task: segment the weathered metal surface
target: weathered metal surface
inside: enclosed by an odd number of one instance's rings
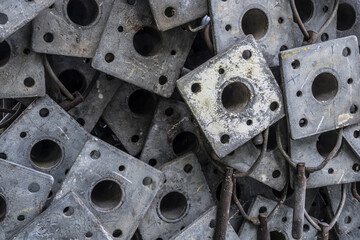
[[[165,31],[181,25],[192,21],[204,16],[208,13],[208,5],[207,0],[164,0],[160,1],[154,0],[149,0],[149,4],[156,23],[157,27],[160,31]]]
[[[221,53],[230,47],[238,41],[244,39],[248,34],[252,34],[256,38],[259,47],[267,62],[271,66],[278,66],[279,62],[278,55],[281,50],[295,48],[295,39],[294,32],[297,27],[293,21],[292,14],[288,0],[273,1],[261,0],[229,1],[210,0],[210,15],[212,18],[212,22],[214,33],[214,44],[217,53]]]
[[[0,61],[0,81],[1,85],[0,98],[13,98],[36,97],[45,96],[45,76],[44,69],[40,55],[32,51],[30,47],[31,25],[28,24],[2,42],[0,41],[1,60]],[[1,39],[1,32],[5,30],[0,30],[0,37]],[[1,3],[0,4],[0,15],[1,13]],[[12,1],[4,1],[9,3]],[[2,25],[0,23],[0,29]]]
[[[135,232],[138,226],[139,222],[144,216],[162,185],[165,179],[163,173],[157,170],[104,142],[95,138],[90,138],[80,153],[75,163],[69,172],[61,188],[55,197],[55,201],[58,200],[67,193],[71,191],[78,195],[85,205],[99,220],[106,230],[115,237],[120,237],[128,240]]]
[[[114,0],[89,0],[85,1],[65,0],[60,0],[55,2],[54,6],[41,12],[34,22],[34,29],[32,37],[32,48],[37,52],[49,54],[53,54],[71,56],[93,58],[99,43],[102,32],[106,24]]]
[[[337,37],[343,37],[347,36],[354,35],[358,38],[359,38],[360,23],[360,14],[359,10],[360,6],[360,2],[356,0],[340,0],[339,8],[337,14],[337,27],[336,25],[337,33]]]
[[[294,239],[291,234],[293,213],[293,209],[286,206],[282,205],[276,214],[272,218],[268,219],[268,227],[270,230],[270,235],[271,239]],[[277,204],[277,202],[258,196],[255,200],[250,208],[249,212],[249,216],[254,217],[258,217],[259,213],[264,212],[268,215],[274,209]],[[256,239],[257,233],[257,226],[253,225],[249,222],[245,222],[240,230],[239,236],[246,236],[246,239]],[[304,225],[304,231],[302,239],[313,239],[316,237],[317,231],[305,218]]]
[[[1,18],[0,25],[0,43],[7,38],[12,34],[28,23],[40,13],[44,9],[52,5],[56,0],[47,0],[25,1],[3,0],[0,3],[0,14]]]
[[[0,160],[0,239],[9,239],[18,231],[34,219],[43,209],[54,180],[51,176],[10,162],[10,161],[17,156],[9,155],[8,158],[9,161]]]
[[[119,88],[110,102],[104,111],[103,116],[104,121],[108,124],[111,129],[126,149],[128,153],[134,156],[139,154],[142,151],[144,144],[156,106],[157,100],[156,95],[143,89],[121,81]],[[111,81],[117,81],[116,79]]]
[[[96,124],[105,110],[107,106],[112,99],[117,90],[121,86],[121,81],[110,76],[101,73],[98,79],[89,94],[84,101],[69,111],[69,114],[74,118],[89,132],[93,129]]]
[[[170,239],[170,240],[174,240],[191,239],[198,240],[213,239],[215,223],[216,215],[216,207],[212,207],[187,227],[181,232]],[[230,224],[228,222],[228,225],[226,235],[226,239],[229,240],[239,240],[239,238],[234,230]]]
[[[0,137],[0,153],[4,153],[13,162],[52,175],[55,181],[52,190],[52,194],[49,199],[53,197],[60,187],[62,182],[65,178],[67,173],[73,164],[86,141],[89,135],[84,129],[50,98],[47,96],[37,100],[30,105],[22,114]]]
[[[358,110],[360,103],[357,97],[360,86],[360,83],[355,80],[360,76],[359,55],[358,43],[356,37],[352,36],[285,51],[281,53],[281,60],[283,80],[284,94],[287,110],[287,117],[292,139],[298,139],[318,134],[353,124],[357,123],[360,113]]]
[[[265,184],[278,191],[281,191],[284,187],[287,181],[287,176],[288,168],[285,160],[277,147],[275,138],[276,132],[275,130],[276,126],[270,126],[269,135],[269,140],[266,153],[260,164],[249,176]],[[220,161],[242,172],[246,172],[253,164],[255,162],[261,151],[261,145],[256,146],[252,140],[250,140],[242,146],[235,150],[227,156]],[[285,135],[282,136],[285,138]]]
[[[157,238],[168,239],[178,233],[184,228],[190,224],[198,217],[211,207],[214,206],[205,178],[194,154],[188,154],[162,166],[160,169],[165,175],[166,181],[156,196],[149,209],[139,225],[140,232],[144,240]]]
[[[184,30],[180,27],[164,32],[157,31],[149,6],[146,0],[137,0],[131,5],[125,0],[119,1],[115,1],[108,21],[103,33],[98,49],[92,63],[94,68],[116,77],[130,83],[165,97],[170,97],[174,90],[176,81],[180,74],[181,68],[184,64],[196,34]]]
[[[146,141],[139,159],[157,168],[181,155],[191,152],[195,153],[201,163],[206,162],[206,157],[201,147],[201,143],[199,139],[188,108],[183,102],[165,99],[161,99],[158,104],[147,136]]]
[[[280,89],[276,82],[261,53],[255,40],[251,36],[235,45],[224,53],[218,55],[205,63],[200,67],[189,73],[177,81],[177,86],[183,98],[188,105],[207,139],[215,152],[220,158],[225,156],[251,139],[284,116],[284,109]]]
[[[103,227],[98,220],[84,205],[80,198],[70,191],[69,193],[55,203],[54,203],[18,234],[13,238],[14,240],[29,239],[88,239],[88,238],[109,240],[113,239],[111,235],[105,231]]]
[[[360,220],[358,217],[358,210],[360,206],[360,202],[353,196],[351,189],[351,184],[348,184],[347,189],[347,193],[344,207],[337,222],[335,226],[338,234],[342,235],[347,234],[355,229],[357,229],[360,224]],[[341,198],[341,185],[335,185],[327,187],[327,191],[329,196],[331,210],[333,215],[335,214],[338,208]]]
[[[360,176],[357,171],[355,166],[359,165],[359,160],[346,143],[344,141],[339,151],[331,161],[322,169],[313,173],[311,173],[307,179],[307,188],[313,188],[357,181],[360,179]],[[316,167],[325,159],[332,149],[336,142],[337,135],[336,131],[332,131],[298,140],[290,140],[290,151],[293,161],[298,162],[304,162],[307,167]],[[294,172],[290,171],[290,181]]]
[[[356,155],[358,157],[360,157],[360,124],[356,124],[349,126],[344,129],[343,137],[349,145],[350,147]]]

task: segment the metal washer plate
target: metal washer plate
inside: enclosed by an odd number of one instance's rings
[[[177,81],[177,86],[182,96],[192,112],[204,134],[217,155],[221,158],[225,156],[248,141],[284,116],[284,110],[281,92],[279,87],[255,41],[250,35],[243,41],[235,45],[223,53],[219,54]],[[240,91],[229,99],[233,102],[243,104],[243,108],[227,109],[223,106],[222,95],[225,88],[231,84],[235,85],[234,90],[229,91]],[[248,92],[248,99],[242,99],[241,96],[246,96],[244,89]],[[245,60],[243,56],[247,53],[250,53],[250,58]],[[236,108],[239,105],[234,104]]]
[[[30,50],[31,25],[28,24],[6,39],[5,42],[10,46],[10,54],[8,62],[4,65],[0,67],[0,81],[1,85],[0,98],[15,98],[36,97],[45,96],[45,75],[42,60],[40,55]],[[4,58],[5,53],[2,48],[2,53]],[[24,3],[29,1],[20,1]],[[30,82],[26,82],[28,79]],[[25,85],[25,83],[30,85]]]
[[[0,239],[9,239],[18,231],[29,223],[42,211],[52,186],[54,179],[49,175],[10,162],[15,156],[9,156],[9,161],[0,160],[0,196],[6,201],[4,218],[0,223]],[[3,210],[4,205],[2,205]]]
[[[44,9],[48,7],[53,4],[56,0],[47,0],[25,1],[3,0],[0,3],[0,13],[6,15],[8,21],[4,24],[0,24],[0,42],[1,42],[29,22],[34,18]]]
[[[208,5],[207,0],[164,0],[160,1],[156,0],[149,0],[149,4],[151,9],[157,26],[160,31],[165,31],[197,19],[206,15],[208,11]],[[175,13],[172,17],[171,15],[173,10]],[[165,15],[167,11],[171,11],[167,14],[170,16]]]
[[[114,0],[95,0],[99,8],[97,17],[91,24],[84,26],[79,25],[71,21],[66,11],[69,0],[60,0],[55,2],[54,7],[50,9],[47,9],[40,14],[34,21],[34,29],[32,37],[32,47],[34,51],[42,53],[91,58],[94,56],[99,43],[102,32],[106,24]],[[45,37],[47,33],[52,34],[53,40],[49,42],[45,41]]]
[[[210,13],[212,20],[214,35],[214,41],[216,52],[219,53],[223,52],[238,41],[244,39],[246,35],[242,27],[242,21],[244,16],[249,10],[254,9],[261,10],[266,16],[268,23],[265,35],[257,40],[262,53],[264,54],[266,60],[271,67],[279,65],[278,55],[282,46],[285,46],[289,49],[295,47],[295,39],[293,33],[297,27],[293,21],[289,2],[286,0],[271,1],[265,0],[244,0],[240,1],[236,0],[226,1],[214,0],[210,0]],[[252,21],[260,19],[260,15],[253,15]]]
[[[58,200],[67,193],[72,191],[78,195],[88,209],[98,218],[100,222],[109,233],[113,233],[119,230],[122,232],[121,238],[126,239],[130,239],[135,232],[140,221],[144,216],[162,185],[165,179],[164,174],[116,148],[96,138],[90,138],[80,153],[75,163],[69,172],[60,190],[57,194],[54,201]],[[116,206],[109,208],[102,208],[95,204],[92,197],[92,190],[94,186],[105,180],[111,181],[119,186],[121,193],[117,204],[115,199]]]
[[[360,99],[358,99],[358,94],[360,90],[360,82],[356,80],[360,75],[359,52],[358,43],[355,36],[343,38],[281,52],[282,78],[287,110],[288,124],[292,139],[299,139],[353,124],[358,123],[360,116],[360,111],[357,110],[360,106]],[[313,83],[316,77],[322,74],[332,74],[336,79],[336,86],[337,91],[335,96],[331,98],[335,90],[329,90],[322,95],[330,100],[324,101],[320,101],[315,98],[313,92]],[[350,56],[343,56],[343,52],[347,47],[350,52]],[[356,105],[356,111],[355,113],[350,113],[351,105]],[[315,91],[321,93],[321,89],[326,88],[319,85]],[[328,80],[329,82],[330,77],[325,77],[316,82]],[[335,89],[335,82],[325,86],[331,86]]]
[[[94,68],[142,88],[160,95],[164,97],[170,97],[174,90],[176,81],[180,75],[181,68],[184,64],[196,34],[184,30],[180,27],[164,32],[157,31],[150,9],[146,0],[137,0],[134,5],[128,4],[126,0],[119,0],[114,3],[109,19],[105,28],[97,51],[92,63]],[[133,41],[135,34],[146,26],[150,35],[156,35],[156,45],[153,49],[153,51],[145,56],[139,54],[135,49]]]

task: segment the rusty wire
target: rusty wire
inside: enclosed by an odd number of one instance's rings
[[[57,84],[61,91],[68,99],[72,100],[76,99],[74,97],[68,90],[61,82],[54,72],[45,54],[43,56],[42,54],[43,63],[46,70],[49,74],[52,80]]]
[[[320,170],[323,169],[336,154],[339,150],[341,146],[342,142],[343,130],[343,128],[341,128],[338,134],[336,143],[334,147],[327,157],[317,166],[315,167],[306,167],[306,171],[309,173],[312,173]],[[286,152],[283,147],[281,140],[280,131],[280,124],[277,124],[276,133],[276,139],[278,147],[281,153],[285,159],[289,164],[291,166],[295,169],[297,164],[296,164]]]
[[[290,4],[293,15],[294,20],[298,25],[301,31],[304,36],[305,41],[304,41],[303,45],[307,45],[315,43],[320,35],[321,35],[333,20],[336,16],[339,5],[339,0],[335,0],[333,9],[329,17],[317,32],[311,31],[306,30],[306,28],[300,17],[296,7],[295,0],[290,0]]]
[[[13,107],[12,111],[16,111],[12,113],[8,113],[8,114],[12,114],[12,116],[7,119],[6,118],[6,114],[4,118],[0,120],[0,128],[2,128],[6,127],[12,123],[10,122],[13,122],[21,112],[22,106],[23,105],[19,102]]]
[[[345,204],[346,198],[346,184],[342,184],[341,187],[341,199],[339,205],[335,214],[333,218],[329,224],[328,231],[330,231],[334,226],[338,220],[343,209]],[[322,229],[318,224],[320,221],[317,219],[314,220],[307,212],[306,210],[305,210],[304,214],[309,223],[318,231],[321,232],[322,230]]]
[[[246,177],[248,176],[255,171],[255,170],[259,165],[264,157],[267,150],[268,139],[269,133],[269,128],[267,128],[264,132],[264,142],[263,142],[261,151],[258,157],[251,167],[245,172],[241,172],[237,171],[232,175],[236,178],[242,177]]]

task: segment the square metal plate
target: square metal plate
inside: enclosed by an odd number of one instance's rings
[[[72,191],[78,195],[88,209],[96,216],[107,231],[114,236],[118,236],[120,232],[123,239],[130,239],[135,232],[140,221],[144,216],[162,185],[165,179],[164,174],[157,170],[114,147],[102,141],[95,138],[90,138],[80,153],[75,163],[69,172],[60,190],[57,194],[54,201],[58,200],[67,193]]]
[[[53,54],[71,56],[92,58],[94,56],[100,40],[100,38],[109,16],[113,2],[113,0],[92,0],[82,1],[78,4],[70,0],[60,0],[55,2],[54,7],[45,10],[34,20],[33,24],[34,28],[32,38],[32,48],[37,52],[49,54]]]
[[[159,169],[165,174],[166,180],[162,188],[157,194],[148,211],[140,223],[139,228],[141,234],[144,240],[151,240],[159,238],[165,239],[169,239],[177,233],[180,232],[182,227],[186,227],[207,210],[214,205],[209,189],[196,157],[194,154],[188,154],[164,165]]]
[[[204,134],[217,155],[220,157],[224,157],[228,154],[248,141],[284,116],[284,109],[282,101],[282,97],[280,89],[263,56],[258,46],[253,37],[249,36],[223,53],[219,54],[177,81],[177,86],[182,96],[192,112]]]
[[[210,0],[210,17],[211,15],[214,34],[214,41],[216,52],[220,53],[224,51],[240,40],[244,39],[246,35],[251,34],[257,39],[258,44],[267,62],[271,67],[279,65],[278,55],[281,50],[295,48],[295,38],[293,33],[297,27],[293,21],[291,8],[289,2],[285,0],[270,1],[266,0],[232,0],[230,1]]]
[[[40,55],[32,51],[30,46],[31,26],[32,25],[28,24],[2,42],[0,44],[1,57],[0,66],[0,81],[1,85],[0,98],[15,98],[36,97],[45,96],[45,76],[43,63]],[[29,1],[20,1],[24,3]],[[0,13],[0,19],[1,17],[1,11]]]
[[[0,5],[0,43],[7,38],[12,34],[28,23],[40,13],[44,9],[52,5],[56,0],[47,0],[25,1],[1,0]]]
[[[157,26],[160,31],[165,31],[181,25],[192,21],[204,16],[208,13],[208,5],[207,0],[164,0],[160,1],[156,0],[149,0],[149,4],[155,20]]]
[[[292,139],[299,139],[339,128],[359,122],[360,117],[358,92],[360,91],[360,82],[356,80],[360,77],[359,49],[357,40],[355,36],[352,36],[307,46],[281,52],[281,58],[283,85],[287,110],[288,124]]]
[[[176,81],[180,75],[181,68],[184,64],[196,34],[184,30],[180,27],[164,32],[159,32],[156,27],[150,8],[146,0],[138,0],[132,5],[125,0],[117,0],[114,4],[95,56],[92,63],[94,68],[142,88],[160,95],[164,97],[170,97],[174,90]]]
[[[9,239],[18,231],[29,223],[42,211],[52,186],[54,179],[49,175],[33,170],[11,162],[16,156],[8,155],[8,161],[0,160],[0,204],[2,209],[5,209],[4,215],[1,215],[0,230],[0,239]]]

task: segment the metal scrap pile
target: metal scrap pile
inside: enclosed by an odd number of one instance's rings
[[[356,183],[360,178],[360,70],[358,37],[360,33],[360,1],[354,0],[48,0],[0,0],[0,239],[128,239],[141,240],[219,239],[237,240],[242,239],[277,240],[300,239],[360,239],[360,185]]]

